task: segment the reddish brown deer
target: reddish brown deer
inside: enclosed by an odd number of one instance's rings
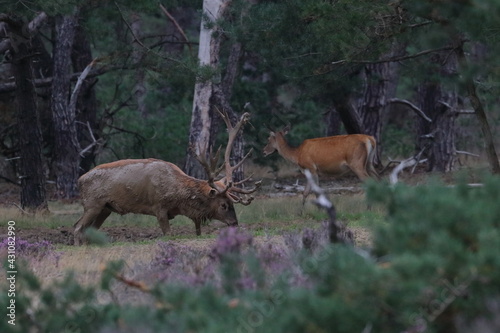
[[[265,156],[277,151],[285,159],[299,166],[302,171],[308,169],[311,173],[317,185],[318,183],[318,174],[329,175],[343,175],[349,171],[353,172],[363,181],[370,177],[378,179],[379,177],[373,166],[373,160],[375,152],[376,144],[375,140],[372,136],[359,134],[332,136],[304,140],[298,147],[291,147],[286,140],[285,136],[289,131],[289,126],[286,126],[283,130],[279,131],[270,130],[270,134],[267,145],[264,147],[263,152]],[[304,191],[304,201],[309,194],[311,189],[308,183]]]
[[[225,162],[222,166],[217,168],[219,150],[215,156],[210,155],[210,164],[206,159],[206,147],[200,149],[200,154],[196,156],[208,174],[208,180],[201,180],[188,176],[178,167],[171,163],[155,159],[122,160],[100,165],[81,176],[78,182],[84,210],[83,216],[74,224],[75,245],[79,245],[84,239],[84,232],[88,227],[100,228],[107,217],[113,212],[123,215],[129,213],[143,214],[156,216],[163,234],[168,234],[170,230],[169,220],[178,215],[185,215],[194,221],[197,235],[201,235],[201,223],[206,220],[217,219],[229,225],[237,225],[238,223],[233,203],[250,204],[253,198],[246,196],[256,191],[261,182],[256,182],[254,188],[244,189],[235,186],[249,179],[233,184],[232,179],[233,170],[239,167],[248,155],[236,165],[230,166],[229,157],[233,141],[239,130],[249,119],[249,114],[245,113],[233,128],[226,115],[222,115],[229,129],[229,142],[226,149]],[[215,179],[225,166],[226,173],[225,178],[217,181]]]

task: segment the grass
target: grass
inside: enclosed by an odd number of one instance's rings
[[[214,244],[217,233],[204,233],[200,236],[195,236],[193,222],[185,217],[179,216],[171,221],[172,229],[185,225],[193,229],[193,234],[168,236],[133,243],[127,242],[115,242],[102,246],[90,246],[80,247],[57,245],[57,249],[61,254],[58,263],[44,261],[31,264],[35,272],[46,283],[62,277],[65,270],[76,271],[79,282],[86,284],[94,283],[102,268],[107,262],[120,259],[125,260],[128,274],[134,274],[134,268],[140,263],[149,264],[156,252],[158,241],[169,241],[178,244],[187,245],[191,248],[210,248]],[[306,228],[318,228],[327,217],[327,213],[312,204],[313,195],[302,211],[302,195],[268,198],[256,198],[250,206],[236,205],[240,226],[250,232],[257,242],[267,242],[271,239],[280,239],[283,234],[291,232],[301,232]],[[32,216],[24,215],[15,207],[0,207],[0,221],[16,220],[16,229],[71,227],[84,211],[79,203],[65,203],[53,201],[49,203],[50,214]],[[372,226],[383,220],[381,210],[367,210],[364,195],[331,195],[330,198],[336,207],[339,219],[350,226],[370,232]],[[113,213],[102,227],[121,226],[157,228],[156,218],[152,216],[130,214],[122,216]],[[6,226],[3,221],[0,226]]]
[[[67,270],[74,271],[79,282],[86,284],[96,283],[105,264],[114,260],[125,260],[126,276],[136,276],[143,265],[150,265],[158,250],[158,242],[167,241],[194,249],[210,249],[214,244],[218,233],[204,233],[200,236],[195,236],[193,221],[183,216],[179,216],[170,221],[173,230],[181,226],[192,229],[192,233],[161,237],[137,242],[115,242],[102,246],[90,246],[80,247],[57,245],[57,249],[61,254],[57,262],[46,260],[34,262],[30,265],[37,275],[47,284],[62,277]],[[251,233],[257,243],[265,244],[272,242],[283,243],[282,236],[288,233],[296,232],[300,233],[307,228],[315,229],[321,226],[321,222],[327,219],[327,213],[312,203],[314,196],[310,196],[306,205],[302,208],[302,194],[292,196],[280,197],[257,197],[249,206],[235,205],[241,228]],[[79,202],[71,203],[64,203],[60,201],[50,201],[49,206],[50,213],[43,215],[26,215],[14,206],[0,206],[0,227],[5,226],[5,221],[16,220],[16,229],[28,229],[39,228],[56,229],[62,227],[72,227],[84,211]],[[369,235],[363,239],[370,238],[372,228],[383,223],[383,210],[375,208],[368,209],[364,194],[331,195],[330,199],[335,205],[338,219],[352,227],[356,233],[360,231]],[[111,214],[102,227],[131,227],[158,228],[157,219],[153,216],[129,214],[123,216]]]
[[[322,221],[328,218],[326,212],[318,208],[310,202],[314,198],[310,195],[310,199],[302,209],[302,195],[272,198],[256,198],[250,206],[235,205],[241,226],[250,225],[257,223],[272,226],[274,222],[285,223],[289,223],[292,230],[295,223],[299,229],[301,224]],[[47,228],[72,227],[84,211],[79,203],[68,204],[53,200],[49,205],[50,214],[30,215],[23,214],[15,207],[0,207],[0,217],[1,221],[15,220],[18,228]],[[364,195],[331,195],[330,198],[336,207],[338,218],[345,223],[363,227],[371,225],[373,219],[381,218],[382,210],[367,210]],[[131,214],[121,216],[117,214],[111,214],[102,227],[120,226],[149,227],[157,227],[157,222],[154,216]],[[174,228],[178,225],[186,225],[190,226],[194,223],[188,218],[183,216],[178,216],[170,222]]]

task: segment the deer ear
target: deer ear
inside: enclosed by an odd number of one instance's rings
[[[215,196],[219,193],[218,192],[216,189],[212,188],[211,187],[208,193],[208,196],[211,198],[217,197]]]

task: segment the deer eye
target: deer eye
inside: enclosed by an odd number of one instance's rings
[[[221,207],[223,210],[227,210],[228,209],[228,205],[226,203],[222,203],[221,206]]]

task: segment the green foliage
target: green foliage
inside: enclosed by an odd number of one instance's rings
[[[394,159],[400,157],[406,157],[411,155],[414,149],[412,144],[414,139],[412,133],[405,129],[401,128],[398,126],[389,124],[385,129],[382,134],[382,145],[384,149],[384,154]]]
[[[189,123],[191,114],[186,102],[177,106],[170,107],[166,107],[162,110],[156,111],[145,118],[141,118],[136,110],[123,110],[116,118],[116,123],[114,126],[127,130],[124,132],[111,127],[106,135],[113,137],[108,146],[113,152],[115,156],[109,156],[103,160],[109,159],[126,158],[157,158],[169,161],[178,164],[182,162],[185,156],[187,144]],[[139,117],[140,121],[136,121]]]
[[[96,229],[91,227],[85,230],[85,238],[88,242],[90,244],[94,244],[99,246],[103,246],[104,245],[109,244],[109,240],[105,233]]]
[[[297,250],[295,257],[299,266],[281,272],[277,280],[272,271],[262,269],[271,262],[251,253],[251,237],[235,229],[227,230],[227,235],[219,237],[211,255],[221,266],[223,280],[220,289],[216,284],[197,287],[159,283],[149,287],[137,281],[128,280],[121,275],[123,262],[109,263],[103,274],[101,283],[102,293],[116,290],[117,280],[152,297],[151,304],[98,303],[95,298],[98,293],[96,287],[82,287],[71,274],[57,284],[42,287],[33,274],[23,269],[19,276],[17,297],[19,326],[7,328],[12,332],[21,331],[21,327],[36,327],[42,331],[60,331],[65,328],[86,331],[103,329],[156,330],[166,327],[174,331],[192,331],[219,332],[223,331],[302,332],[328,331],[334,326],[336,332],[360,332],[367,329],[376,332],[395,332],[424,329],[428,332],[450,332],[459,321],[465,330],[473,319],[487,320],[489,302],[500,298],[500,260],[496,252],[500,245],[500,206],[500,178],[490,178],[479,188],[469,188],[464,182],[454,187],[446,187],[436,182],[429,185],[414,187],[399,185],[393,187],[372,183],[369,188],[370,201],[386,207],[388,223],[380,226],[374,242],[373,253],[369,255],[356,249],[340,245],[330,245],[315,251],[306,248]],[[6,306],[6,294],[1,294],[0,306]],[[170,268],[172,258],[165,258],[166,269]],[[0,330],[6,331],[6,321],[1,321]],[[297,279],[300,275],[305,283],[297,285]],[[245,288],[245,277],[253,282]],[[279,262],[284,257],[273,257]],[[271,278],[275,283],[266,283]]]

